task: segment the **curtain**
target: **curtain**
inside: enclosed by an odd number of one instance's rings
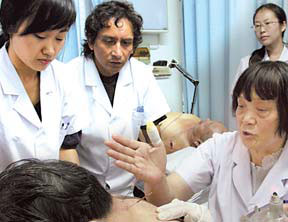
[[[285,0],[272,1],[256,0],[182,0],[183,12],[184,48],[184,57],[183,62],[186,69],[194,78],[199,80],[199,85],[197,90],[196,101],[193,111],[193,113],[197,115],[202,119],[208,118],[223,122],[225,126],[232,130],[235,129],[235,119],[232,115],[231,108],[231,87],[240,59],[244,56],[248,55],[254,50],[260,46],[256,39],[253,29],[251,28],[253,24],[252,20],[255,9],[263,4],[272,2],[282,7],[288,16],[288,2]],[[195,88],[188,80],[185,81],[184,94],[185,102],[184,106],[185,112],[190,112],[192,99]]]
[[[84,38],[85,40],[85,35],[84,31],[85,27],[85,21],[87,17],[96,5],[100,3],[102,1],[100,0],[73,0],[76,10],[77,15],[76,17],[76,21],[71,27],[67,35],[65,44],[58,56],[57,59],[64,62],[67,62],[76,57],[80,55],[82,51],[82,46]]]

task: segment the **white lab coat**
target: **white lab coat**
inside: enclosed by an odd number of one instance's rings
[[[182,164],[175,172],[181,176],[195,193],[210,185],[209,202],[209,208],[212,215],[213,221],[232,222],[239,222],[241,216],[253,212],[256,205],[260,208],[268,204],[272,193],[275,192],[283,199],[288,199],[288,169],[287,165],[288,159],[288,144],[287,142],[278,160],[268,173],[262,184],[254,195],[252,195],[252,182],[250,164],[250,156],[248,151],[242,142],[237,131],[221,134],[214,134],[213,137],[202,144],[188,157],[184,159]]]
[[[103,186],[110,187],[109,191],[112,193],[126,195],[132,194],[130,185],[133,180],[133,175],[119,168],[114,165],[114,159],[108,157],[106,153],[107,149],[103,142],[111,139],[112,134],[117,134],[134,139],[138,139],[139,130],[141,125],[145,125],[147,120],[155,120],[167,113],[169,109],[165,99],[152,74],[151,67],[147,66],[133,58],[129,59],[120,72],[116,87],[113,107],[112,107],[93,60],[79,57],[69,62],[73,69],[78,72],[78,80],[86,94],[86,100],[88,104],[91,121],[89,128],[82,130],[82,136],[81,143],[78,149],[80,161],[80,164],[95,174]]]
[[[22,83],[9,57],[4,45],[0,51],[0,144],[0,172],[10,163],[25,158],[52,159],[59,159],[59,150],[64,138],[65,134],[72,134],[82,129],[82,120],[79,119],[76,112],[76,104],[72,103],[78,99],[74,97],[72,98],[65,84],[69,82],[61,78],[67,70],[67,66],[57,61],[53,61],[40,75],[40,91],[41,105],[42,123],[40,120],[29,97],[26,92]]]
[[[249,66],[249,62],[251,55],[248,56],[246,56],[241,59],[236,74],[234,78],[234,82],[232,86],[231,91],[231,93],[237,81],[240,76]],[[278,60],[281,61],[288,63],[288,51],[287,47],[284,46],[281,54]],[[270,59],[268,54],[267,51],[266,52],[262,61],[269,61]]]
[[[230,108],[232,105],[232,98],[233,90],[235,86],[237,81],[240,76],[249,66],[249,62],[251,55],[250,55],[243,57],[240,61],[240,63],[238,67],[232,84],[230,89],[231,97],[230,95],[229,100]],[[286,46],[284,46],[281,54],[278,60],[281,61],[288,63],[288,50]],[[236,124],[235,117],[230,114],[229,119],[229,129],[232,130],[237,130]],[[269,61],[270,59],[268,54],[267,51],[266,52],[262,61]]]

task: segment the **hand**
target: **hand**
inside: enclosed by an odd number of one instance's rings
[[[186,202],[178,200],[179,199],[175,199],[170,203],[157,208],[158,216],[159,220],[170,220],[180,218],[184,216],[184,222],[210,222],[211,220],[211,216],[209,211],[207,207],[193,203]]]
[[[166,152],[163,143],[156,147],[151,147],[149,144],[133,140],[127,139],[121,136],[113,136],[111,141],[105,141],[105,145],[106,145],[110,148],[107,152],[108,155],[116,160],[115,164],[119,167],[135,175],[136,178],[150,184],[156,184],[162,179],[165,174],[166,164]]]

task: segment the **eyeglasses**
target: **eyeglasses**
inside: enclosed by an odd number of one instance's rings
[[[264,30],[270,30],[273,26],[275,24],[280,22],[278,21],[266,21],[268,22],[254,24],[252,27],[256,32],[262,31],[261,30],[262,27],[266,29]]]

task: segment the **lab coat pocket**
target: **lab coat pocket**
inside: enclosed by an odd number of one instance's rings
[[[132,131],[132,135],[134,139],[137,139],[139,134],[140,127],[141,125],[145,125],[144,120],[144,112],[134,111],[132,113],[132,121],[131,125]]]

